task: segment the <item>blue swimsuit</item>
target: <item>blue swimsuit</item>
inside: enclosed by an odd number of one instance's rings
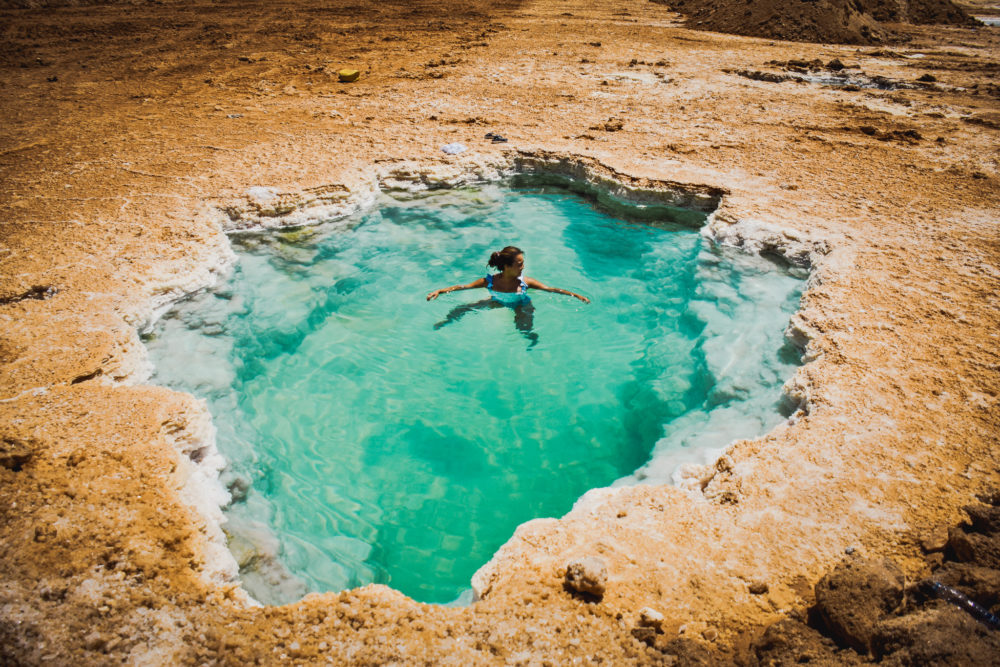
[[[493,285],[494,275],[490,274],[485,276],[486,284],[492,299],[509,306],[514,306],[525,303],[529,303],[530,299],[527,294],[528,287],[523,278],[519,277],[519,286],[517,292],[501,292],[493,290]]]

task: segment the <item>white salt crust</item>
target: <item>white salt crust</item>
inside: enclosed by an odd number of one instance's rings
[[[811,270],[822,263],[824,269],[850,260],[831,248],[828,242],[751,219],[737,219],[717,209],[725,192],[713,187],[632,179],[589,159],[554,154],[521,152],[494,158],[470,155],[435,163],[397,162],[377,170],[369,185],[352,191],[339,184],[287,194],[262,184],[248,189],[243,201],[206,213],[217,231],[202,257],[175,260],[145,286],[150,290],[147,308],[126,320],[146,332],[174,303],[195,292],[213,286],[232,269],[236,258],[224,234],[312,225],[342,220],[373,205],[379,192],[415,192],[492,182],[520,174],[557,175],[594,188],[630,204],[667,205],[712,212],[700,232],[718,244],[740,248],[749,253],[780,256],[791,265],[810,271],[807,289],[819,283],[822,271]],[[216,448],[215,432],[205,401],[198,401],[199,412],[169,438],[186,462],[179,497],[204,518],[204,578],[213,584],[228,584],[236,579],[239,567],[227,547],[222,525],[226,519],[222,511],[231,499],[218,478],[226,463]],[[717,462],[737,435],[733,437],[715,445],[674,450],[667,446],[655,448],[651,460],[633,475],[620,480],[612,487],[591,489],[576,502],[573,513],[609,502],[624,484],[676,484],[698,499],[717,471]],[[784,393],[796,408],[787,425],[810,410],[808,386],[802,366],[784,386]],[[797,311],[792,317],[785,336],[804,352],[804,363],[814,358],[809,345],[815,333]],[[132,372],[125,375],[128,385],[148,381],[151,369],[143,346],[139,345]],[[493,579],[494,559],[478,570],[471,581],[475,600],[481,598]],[[538,518],[521,525],[515,533],[532,530],[554,520]],[[245,604],[257,604],[250,596],[243,592]]]
[[[178,497],[204,520],[202,531],[206,539],[203,549],[204,563],[202,574],[207,581],[220,585],[233,582],[238,574],[238,565],[228,549],[222,526],[226,519],[221,509],[230,502],[229,494],[218,479],[227,462],[216,447],[216,432],[206,402],[190,396],[191,408],[183,413],[183,417],[166,422],[161,429],[162,436],[179,453],[177,475],[179,482]],[[156,273],[141,285],[147,296],[145,303],[135,310],[124,315],[124,321],[134,327],[126,354],[113,360],[113,372],[102,374],[102,380],[112,384],[135,385],[147,383],[153,371],[145,346],[140,341],[140,333],[149,331],[155,322],[179,300],[198,290],[213,286],[230,272],[237,259],[218,222],[215,212],[206,208],[196,214],[214,232],[201,247],[201,255],[184,254],[159,262]]]

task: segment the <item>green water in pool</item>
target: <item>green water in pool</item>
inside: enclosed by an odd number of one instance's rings
[[[422,602],[449,602],[468,589],[471,575],[528,519],[563,515],[584,492],[630,475],[672,444],[664,439],[684,423],[689,435],[704,429],[699,415],[752,430],[731,437],[754,437],[780,422],[780,387],[797,363],[783,347],[782,332],[797,304],[803,281],[769,261],[714,246],[696,231],[701,214],[667,209],[610,208],[557,187],[492,185],[383,200],[361,214],[313,228],[232,236],[240,260],[227,283],[187,299],[164,317],[147,340],[158,382],[207,398],[218,432],[219,449],[230,463],[223,477],[235,494],[228,529],[249,591],[264,602],[288,602],[309,591],[339,590],[375,582],[385,583]],[[525,250],[525,276],[587,295],[591,305],[566,296],[533,291],[530,331],[517,327],[511,307],[479,309],[449,322],[451,309],[487,298],[486,290],[459,291],[426,302],[428,291],[485,276],[490,253],[511,243]]]

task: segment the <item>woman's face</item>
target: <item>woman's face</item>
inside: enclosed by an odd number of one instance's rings
[[[510,273],[516,276],[520,276],[522,274],[524,267],[524,254],[518,254],[514,259],[513,263],[509,266],[507,268]]]

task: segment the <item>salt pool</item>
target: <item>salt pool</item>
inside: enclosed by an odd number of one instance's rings
[[[310,591],[338,590],[380,581],[424,602],[450,602],[468,589],[471,576],[525,520],[563,514],[590,488],[637,480],[636,469],[656,470],[656,460],[693,458],[736,437],[758,437],[781,421],[781,385],[793,372],[799,356],[784,343],[783,331],[800,298],[802,278],[766,259],[716,246],[697,233],[704,215],[676,209],[610,206],[551,185],[497,185],[383,198],[367,212],[317,227],[232,237],[240,260],[228,283],[186,299],[159,321],[146,340],[156,371],[154,381],[207,398],[218,432],[219,449],[230,463],[224,478],[234,494],[226,528],[247,590],[263,603],[289,602]],[[485,298],[485,290],[452,293],[427,303],[429,290],[482,277],[490,252],[512,243],[526,251],[526,276],[588,295],[593,303],[535,291],[532,337],[517,329],[510,308],[476,310],[453,322],[446,319],[452,308]]]

